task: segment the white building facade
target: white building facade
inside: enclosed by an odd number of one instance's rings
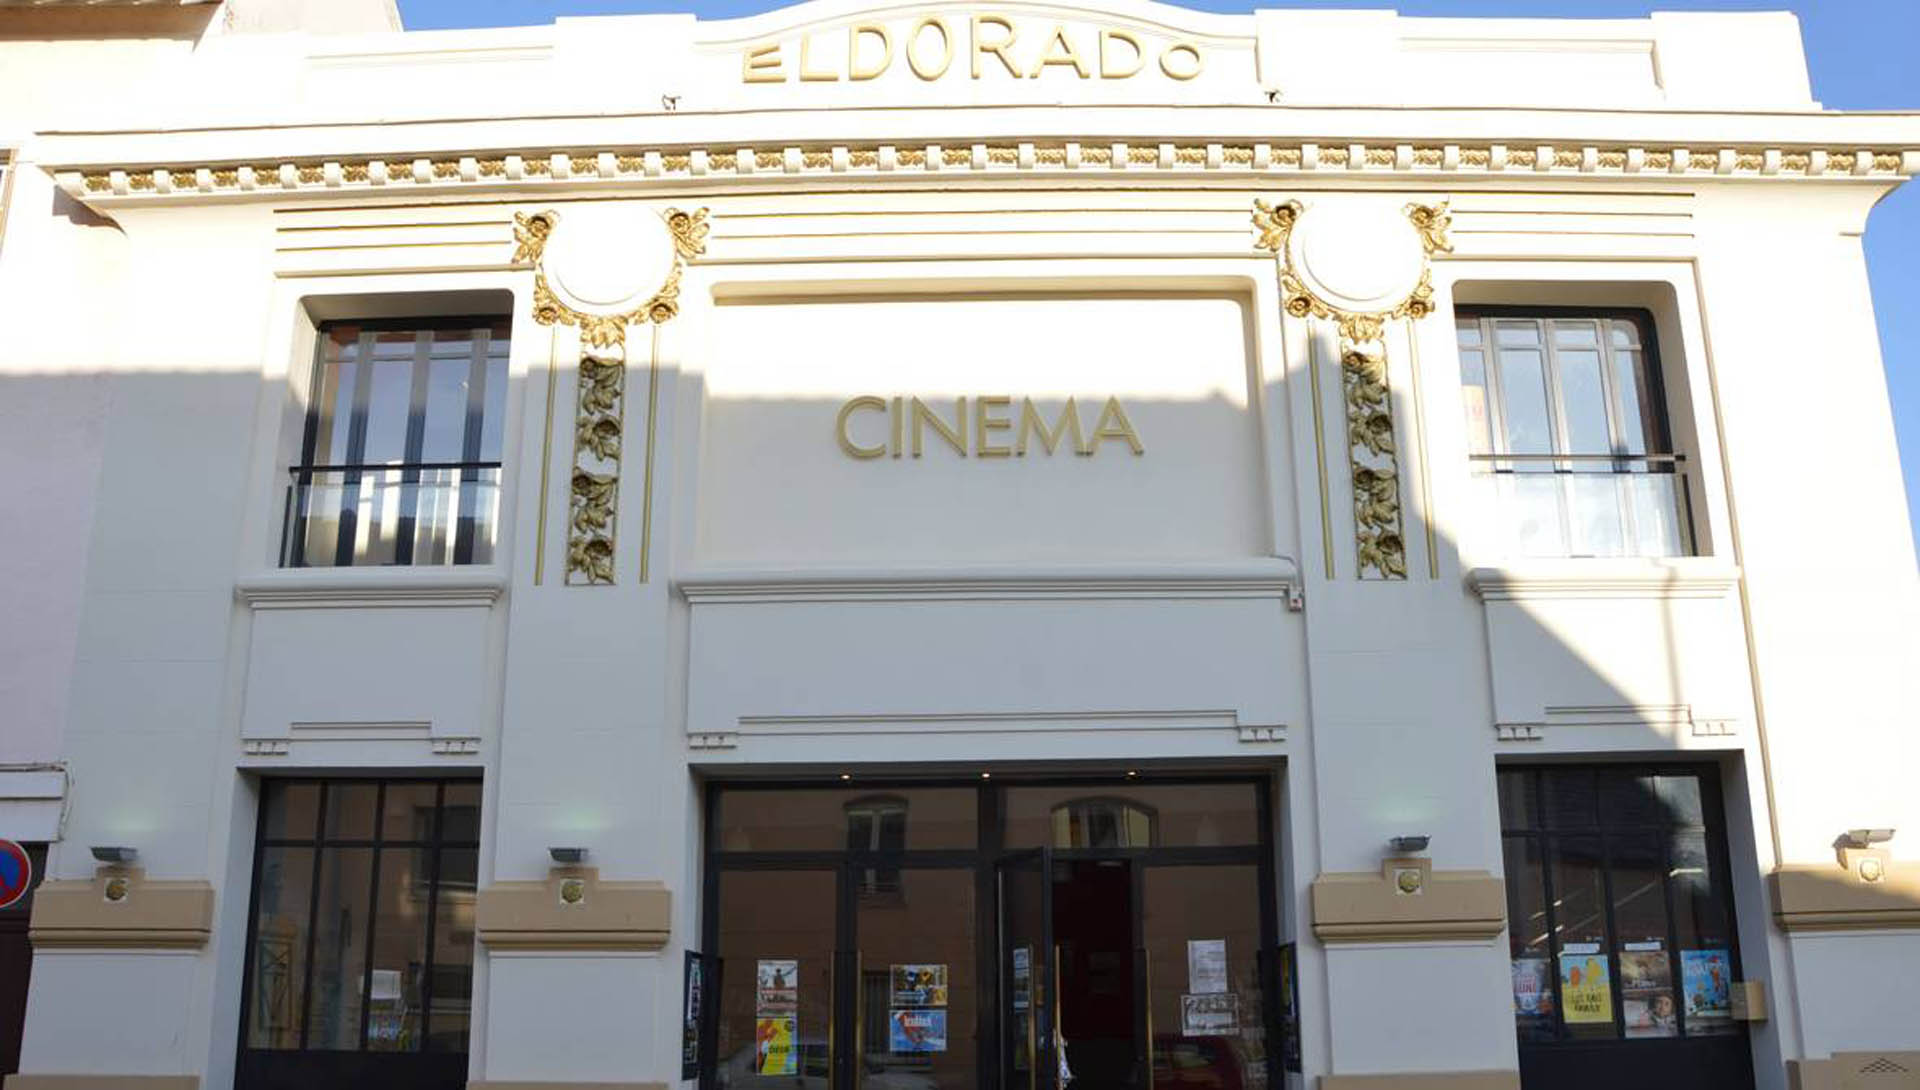
[[[1791,16],[1663,14],[1625,21],[1426,20],[1380,11],[1213,15],[1153,4],[811,2],[749,18],[607,17],[501,31],[401,33],[389,4],[0,5],[5,205],[0,207],[0,485],[9,499],[0,834],[45,851],[43,882],[0,940],[31,938],[31,982],[10,1090],[255,1090],[325,1086],[1127,1090],[1920,1087],[1920,745],[1911,729],[1920,592],[1859,238],[1873,204],[1920,169],[1920,116],[1821,110]]]

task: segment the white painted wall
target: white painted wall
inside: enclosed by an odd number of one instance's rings
[[[1774,1023],[1752,1037],[1762,1086],[1783,1086],[1782,1060],[1847,1047],[1918,1047],[1897,980],[1862,987],[1856,973],[1914,950],[1912,933],[1785,939],[1771,928],[1759,880],[1775,863],[1819,861],[1844,827],[1920,825],[1900,773],[1912,765],[1914,566],[1857,239],[1867,207],[1920,165],[1920,118],[1824,115],[1810,100],[1791,18],[1678,16],[1602,23],[1408,20],[1386,13],[1198,14],[1147,4],[1013,14],[1195,42],[1219,61],[1202,79],[971,76],[965,52],[944,77],[744,84],[743,49],[841,39],[867,8],[834,0],[740,21],[654,15],[497,32],[165,39],[140,47],[166,85],[0,118],[23,137],[0,278],[0,506],[17,527],[0,546],[0,761],[69,761],[72,811],[52,872],[88,875],[87,843],[134,843],[154,877],[209,878],[219,893],[215,940],[201,955],[45,954],[36,964],[27,1071],[231,1074],[256,775],[312,770],[483,771],[487,777],[482,882],[543,876],[548,845],[586,843],[605,877],[672,883],[678,932],[659,958],[479,957],[472,1069],[476,1079],[671,1079],[681,951],[696,940],[700,780],[805,768],[1199,761],[1281,776],[1282,921],[1301,946],[1308,1074],[1503,1069],[1516,1060],[1504,943],[1326,950],[1312,938],[1304,890],[1320,872],[1374,870],[1389,835],[1429,833],[1437,868],[1500,870],[1493,771],[1500,760],[1684,753],[1725,769],[1746,973],[1773,986]],[[1490,544],[1470,497],[1450,313],[1456,301],[1641,305],[1653,312],[1704,556],[1675,564],[1513,563]],[[272,571],[316,320],[496,304],[515,311],[499,559],[478,571]],[[1330,328],[1283,316],[1273,258],[1251,247],[1254,198],[1330,203],[1363,190],[1386,204],[1451,199],[1454,250],[1433,268],[1437,315],[1387,331],[1410,578],[1389,584],[1357,578],[1338,353]],[[577,332],[532,323],[532,275],[510,266],[512,214],[600,201],[710,210],[712,233],[668,327],[631,337],[616,586],[563,586]],[[982,461],[930,445],[922,458],[851,460],[833,438],[838,406],[859,395],[1077,397],[1089,427],[1105,397],[1120,397],[1147,450]],[[71,1033],[106,1020],[147,1027],[120,1040]],[[1505,148],[1546,154],[1508,169]]]

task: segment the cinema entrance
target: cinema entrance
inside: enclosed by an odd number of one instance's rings
[[[701,972],[709,983],[698,1050],[701,1085],[741,1090],[802,1085],[827,1090],[1202,1090],[1241,1090],[1279,1084],[1287,1030],[1283,955],[1277,945],[1269,781],[1260,776],[1165,779],[1123,777],[1000,781],[718,785],[710,791]]]

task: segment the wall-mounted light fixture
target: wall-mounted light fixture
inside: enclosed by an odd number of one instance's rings
[[[1880,828],[1874,829],[1863,828],[1849,830],[1840,837],[1844,846],[1859,849],[1865,849],[1879,843],[1884,843],[1892,839],[1897,830],[1890,828]]]
[[[1895,830],[1891,828],[1858,828],[1847,830],[1835,839],[1834,845],[1840,865],[1853,873],[1863,882],[1876,883],[1885,878],[1888,851],[1875,846],[1884,844],[1893,838]]]
[[[553,862],[557,865],[578,865],[584,862],[588,853],[588,849],[584,847],[549,847],[548,852]]]
[[[1388,843],[1392,852],[1397,855],[1408,855],[1425,851],[1429,846],[1431,838],[1428,834],[1393,836]]]
[[[125,865],[133,863],[138,857],[137,848],[122,846],[93,846],[89,849],[94,859],[102,864]]]

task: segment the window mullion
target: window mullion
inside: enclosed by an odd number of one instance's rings
[[[375,843],[371,855],[365,941],[366,949],[363,960],[363,974],[360,982],[361,998],[358,1034],[358,1049],[363,1052],[367,1051],[369,1025],[373,993],[371,982],[376,946],[378,939],[377,928],[382,849],[379,843],[380,825],[384,817],[385,781],[377,785],[374,818]]]
[[[423,329],[415,332],[415,339],[406,429],[402,458],[399,513],[395,542],[395,563],[403,565],[412,564],[414,556],[421,486],[421,471],[416,467],[424,460],[423,453],[426,414],[432,364],[433,330]]]
[[[1603,820],[1597,831],[1600,848],[1600,867],[1604,901],[1603,910],[1605,955],[1610,980],[1609,995],[1615,1040],[1624,1039],[1624,1014],[1621,987],[1622,976],[1618,956],[1620,945],[1615,916],[1616,911],[1612,859],[1616,833],[1607,826]]]
[[[440,895],[441,861],[444,853],[445,785],[443,781],[436,786],[435,803],[431,832],[425,946],[422,962],[420,1043],[419,1052],[429,1051],[435,970],[437,909]]]
[[[1550,449],[1557,454],[1580,453],[1572,450],[1565,413],[1564,389],[1560,379],[1560,364],[1556,346],[1553,319],[1536,319],[1541,338],[1542,368],[1547,390]],[[1560,538],[1570,553],[1576,552],[1574,510],[1576,502],[1576,486],[1577,462],[1557,460],[1549,464],[1555,476],[1558,496],[1557,513],[1560,524]]]
[[[373,370],[375,333],[364,330],[357,339],[355,382],[348,428],[346,464],[356,467],[364,463]],[[335,565],[350,566],[354,563],[359,525],[358,489],[362,472],[356,468],[342,472],[339,524],[339,537],[336,543]]]
[[[1684,994],[1682,990],[1683,972],[1677,935],[1678,906],[1675,899],[1674,866],[1672,849],[1673,825],[1663,825],[1657,835],[1660,841],[1659,854],[1667,924],[1666,944],[1669,973],[1668,988],[1673,998],[1676,1022],[1675,1031],[1678,1036],[1686,1036],[1686,1021]],[[1707,838],[1703,835],[1701,847],[1706,848]]]
[[[462,461],[470,465],[479,460],[487,394],[486,384],[491,338],[491,327],[482,326],[471,331],[467,405],[463,432]],[[464,468],[458,471],[459,516],[455,526],[454,563],[472,563],[476,525],[475,519],[479,489],[474,486],[478,470]]]
[[[1511,453],[1507,438],[1504,390],[1498,346],[1495,340],[1496,331],[1494,320],[1489,317],[1479,318],[1484,366],[1487,377],[1490,404],[1489,408],[1492,449],[1493,453]],[[1511,469],[1513,464],[1509,463],[1506,468]]]
[[[307,933],[301,984],[299,1046],[304,1052],[309,1042],[310,1010],[313,986],[313,965],[319,908],[325,827],[327,812],[329,785],[323,782],[320,786],[314,840],[312,871],[310,878],[309,909],[307,917]]]

